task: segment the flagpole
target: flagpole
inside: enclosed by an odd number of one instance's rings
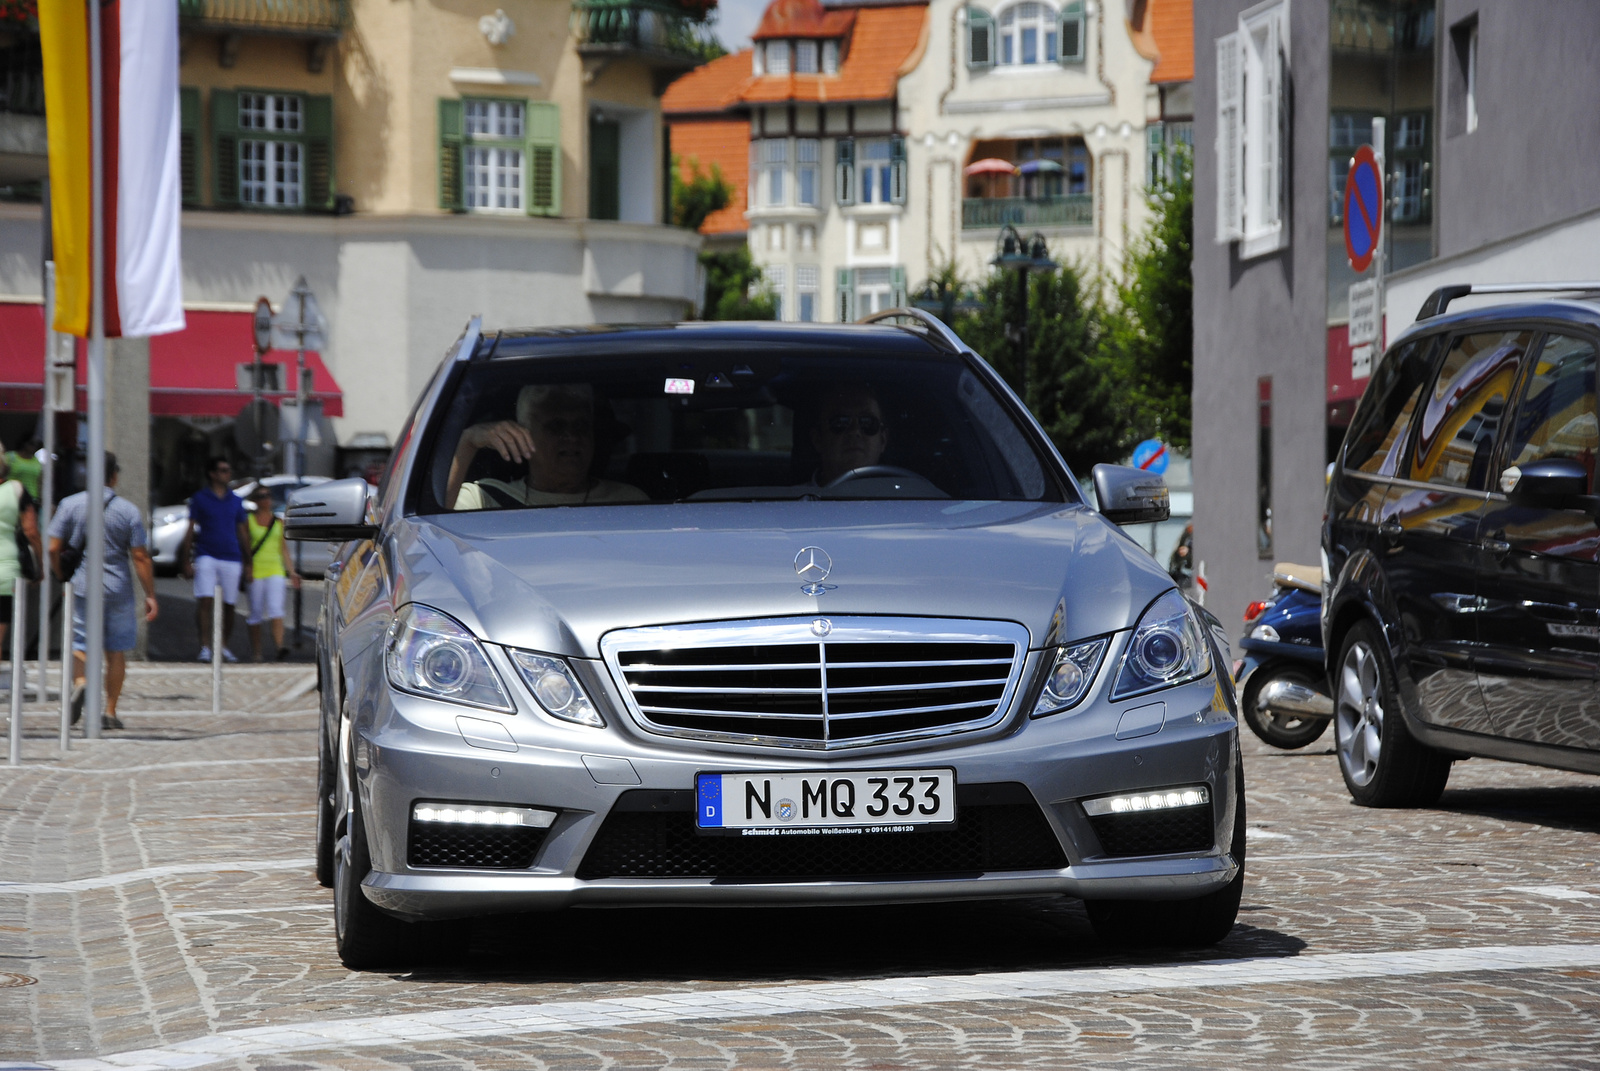
[[[105,542],[104,538],[105,434],[105,241],[103,96],[101,7],[97,0],[87,0],[89,40],[91,129],[91,330],[88,346],[88,424],[85,554],[79,586],[85,589],[86,684],[85,731],[90,740],[100,737],[103,708]]]

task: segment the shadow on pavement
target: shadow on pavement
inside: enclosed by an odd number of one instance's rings
[[[1600,782],[1592,786],[1582,785],[1518,788],[1478,788],[1446,791],[1436,809],[1459,812],[1507,821],[1587,833],[1600,833]]]

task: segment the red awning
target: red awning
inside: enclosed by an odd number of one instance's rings
[[[248,365],[254,360],[252,318],[249,312],[187,311],[185,330],[150,339],[151,415],[235,417],[250,400],[252,392],[240,389],[239,365]],[[41,304],[0,303],[0,409],[36,411],[42,406],[44,322]],[[311,397],[322,402],[325,416],[342,416],[342,392],[316,351],[306,352],[306,367],[312,371]],[[265,392],[275,402],[294,398],[295,353],[273,350],[264,355],[263,364],[278,366],[277,383],[284,389]],[[85,364],[80,355],[77,373],[79,411],[86,410]]]

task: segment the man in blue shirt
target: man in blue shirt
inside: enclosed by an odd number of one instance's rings
[[[208,462],[207,485],[194,493],[189,502],[189,527],[179,551],[184,577],[193,579],[201,648],[198,661],[211,661],[212,609],[214,586],[222,585],[224,607],[222,657],[231,663],[238,660],[226,646],[234,630],[235,603],[242,585],[247,586],[251,580],[251,558],[246,504],[230,490],[231,465],[224,457],[214,456]]]

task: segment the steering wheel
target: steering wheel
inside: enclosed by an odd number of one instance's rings
[[[847,470],[825,485],[824,489],[832,489],[859,479],[883,477],[905,477],[921,480],[925,479],[918,474],[905,468],[888,465],[868,465]]]

